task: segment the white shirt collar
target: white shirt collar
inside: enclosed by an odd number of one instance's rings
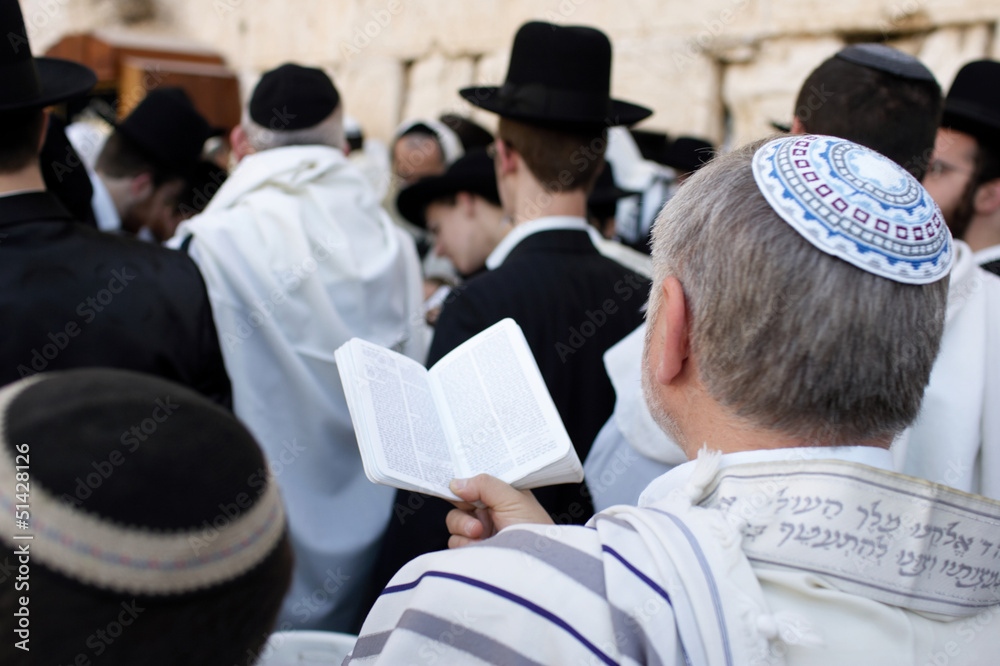
[[[581,217],[569,216],[549,216],[525,222],[514,227],[500,242],[486,260],[486,265],[489,270],[494,270],[503,264],[510,252],[523,240],[531,235],[545,231],[558,230],[579,230],[586,231],[590,228],[585,219]]]
[[[766,449],[723,454],[720,458],[719,470],[736,465],[763,462],[798,460],[837,460],[857,463],[893,472],[893,460],[889,450],[870,446],[837,446],[835,447],[806,447]],[[667,496],[675,489],[684,487],[694,471],[696,461],[688,461],[668,471],[650,483],[640,496],[638,506],[647,506]]]

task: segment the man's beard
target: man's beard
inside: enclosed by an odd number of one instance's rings
[[[945,215],[946,222],[954,238],[962,240],[970,224],[975,212],[974,202],[979,185],[978,178],[971,178],[954,209],[949,215]]]

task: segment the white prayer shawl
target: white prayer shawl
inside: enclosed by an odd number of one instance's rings
[[[968,244],[955,240],[956,261],[951,274],[946,323],[941,345],[923,401],[920,414],[912,427],[899,436],[893,446],[897,467],[906,474],[934,481],[962,490],[1000,499],[1000,278],[979,268]]]
[[[996,556],[1000,551],[1000,504],[851,462],[796,460],[730,466],[719,472],[720,457],[712,454],[665,475],[647,489],[642,507],[617,507],[594,517],[587,527],[517,526],[475,547],[424,556],[404,567],[388,586],[365,623],[349,663],[646,664],[713,666],[885,664],[898,666],[940,662],[968,665],[992,663],[1000,647],[1000,634],[988,625],[1000,618]]]
[[[1000,260],[1000,244],[981,249],[974,254],[974,259],[975,263],[981,266],[982,265]]]
[[[270,150],[244,158],[202,214],[183,224],[171,244],[178,247],[189,234],[195,236],[189,250],[205,277],[233,391],[235,413],[250,428],[267,455],[285,500],[296,561],[294,581],[283,611],[281,628],[347,629],[357,613],[357,600],[391,513],[393,489],[370,483],[364,474],[333,351],[354,336],[422,358],[419,263],[411,240],[387,218],[362,174],[337,150],[321,146],[298,146]]]

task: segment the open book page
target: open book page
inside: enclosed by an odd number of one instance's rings
[[[526,487],[517,483],[521,478],[570,454],[575,457],[575,452],[520,328],[511,319],[505,319],[460,346],[441,359],[430,371],[431,381],[437,392],[450,440],[457,443],[454,453],[458,476],[468,477],[480,473],[488,473],[518,487]]]
[[[366,453],[373,458],[378,475],[370,473],[366,459],[366,469],[373,481],[453,498],[448,485],[455,476],[455,470],[428,380],[428,373],[421,364],[405,356],[359,339],[354,339],[337,352],[349,350],[354,377],[351,382],[361,415],[362,428],[355,427],[360,437],[369,439],[361,448],[364,459]],[[363,418],[366,411],[372,418]]]

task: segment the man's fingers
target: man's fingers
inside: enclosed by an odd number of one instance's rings
[[[491,508],[516,503],[522,499],[522,493],[503,481],[486,474],[481,474],[469,479],[454,479],[451,484],[451,491],[467,502],[472,503],[480,502],[481,504]]]
[[[446,517],[446,523],[449,533],[456,536],[473,538],[477,539],[482,537],[484,531],[484,527],[481,521],[462,510],[454,509],[449,512]]]
[[[450,549],[459,548],[479,543],[482,541],[478,539],[471,539],[455,535],[449,536],[448,547]]]

